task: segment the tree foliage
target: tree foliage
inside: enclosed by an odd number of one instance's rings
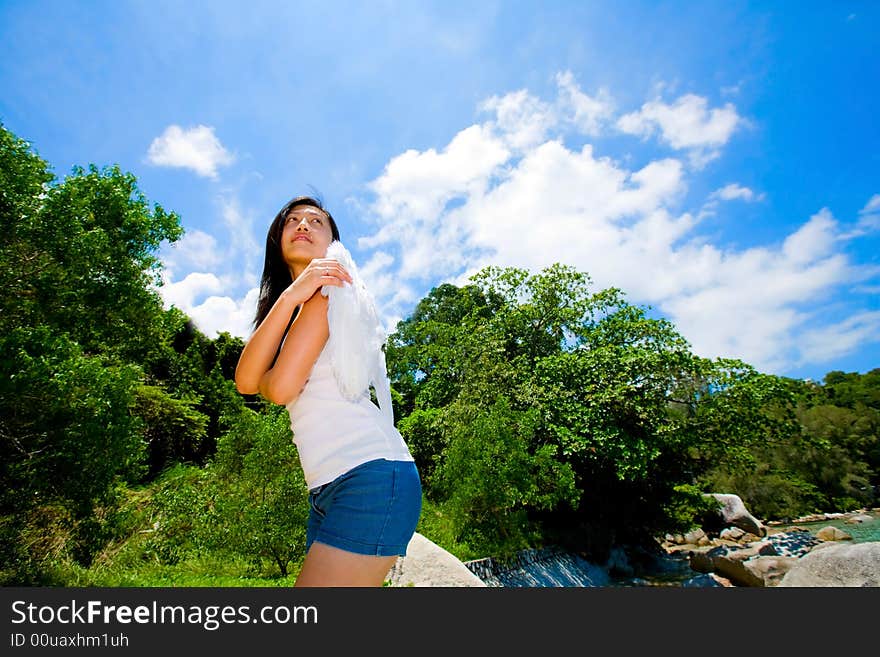
[[[592,290],[589,275],[558,263],[536,273],[514,268],[487,267],[473,276],[470,284],[460,288],[447,284],[433,289],[389,339],[387,350],[392,383],[402,396],[400,427],[427,481],[427,494],[448,512],[461,540],[481,542],[486,549],[509,551],[563,527],[569,541],[598,545],[622,540],[641,541],[667,531],[685,529],[703,510],[698,488],[719,462],[740,469],[754,464],[755,450],[770,444],[783,444],[798,432],[792,387],[782,378],[763,374],[739,360],[699,358],[670,322],[649,316],[650,309],[631,305],[619,289]]]
[[[176,461],[205,460],[215,447],[222,414],[232,416],[244,406],[225,374],[240,345],[227,336],[213,343],[205,339],[192,351],[175,350],[174,341],[185,325],[178,310],[165,311],[159,293],[161,264],[156,253],[162,243],[176,241],[182,234],[178,216],[148,202],[138,188],[134,176],[115,167],[77,167],[60,182],[29,144],[0,125],[0,288],[4,311],[0,317],[0,409],[0,451],[3,457],[0,510],[1,576],[16,581],[38,581],[46,562],[45,541],[30,540],[45,518],[54,517],[71,548],[64,555],[86,564],[100,546],[101,507],[112,497],[119,482],[136,483]]]
[[[48,508],[56,518],[69,520],[69,555],[87,561],[98,546],[88,532],[94,507],[107,502],[117,480],[134,481],[140,477],[143,452],[139,420],[129,412],[139,374],[136,367],[84,354],[80,346],[64,335],[55,335],[45,327],[15,329],[0,338],[0,516],[1,572],[20,581],[29,581],[41,571],[46,555],[40,552],[40,542],[23,540],[33,519],[45,517]]]

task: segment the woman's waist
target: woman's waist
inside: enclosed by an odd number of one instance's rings
[[[301,456],[308,458],[322,458],[334,453],[340,453],[364,451],[378,451],[381,455],[398,451],[405,444],[399,431],[377,415],[335,417],[322,414],[313,416],[309,415],[303,418],[292,419],[291,426],[294,442],[299,448]]]
[[[304,393],[294,404],[287,407],[293,427],[311,425],[327,426],[357,424],[386,424],[382,413],[378,406],[372,402],[366,394],[355,400],[350,400],[343,398],[337,394],[324,396],[313,394],[308,395]]]

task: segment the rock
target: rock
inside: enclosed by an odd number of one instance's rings
[[[723,587],[734,587],[734,584],[728,579],[720,576],[714,573],[710,573],[709,576],[719,585]]]
[[[835,543],[821,549],[814,550],[800,559],[783,577],[778,586],[783,587],[880,587],[880,542],[868,542],[864,543]]]
[[[737,527],[723,529],[720,535],[720,538],[734,541],[738,541],[740,539],[747,533],[741,529]]]
[[[779,552],[774,544],[768,541],[762,544],[761,545],[757,553],[761,556],[781,556]]]
[[[685,534],[683,538],[683,542],[687,544],[691,544],[698,545],[700,540],[707,537],[705,533],[702,529],[696,529]]]
[[[737,586],[760,587],[776,586],[781,580],[784,574],[799,560],[794,557],[772,556],[762,556],[757,547],[743,549],[734,550],[721,554],[711,556],[711,572],[721,575]]]
[[[833,526],[827,526],[817,531],[816,537],[824,541],[831,541],[852,540],[852,536],[846,532]]]
[[[708,551],[704,552],[693,551],[689,553],[689,564],[692,570],[702,573],[712,573],[714,566],[713,558]]]
[[[759,537],[765,536],[767,532],[762,523],[749,512],[739,495],[731,494],[710,493],[704,495],[708,497],[713,497],[721,502],[722,506],[718,512],[722,526],[734,526],[751,533]]]
[[[407,546],[407,556],[398,558],[385,579],[390,580],[390,585],[396,587],[414,586],[419,587],[483,587],[487,585],[473,573],[457,558],[419,533],[415,533]]]
[[[835,545],[839,545],[839,543],[832,541],[823,541],[813,547],[811,551],[815,551],[828,548],[830,547],[834,547]]]
[[[782,578],[801,556],[808,553],[814,546],[822,543],[819,539],[812,536],[808,530],[792,532],[781,532],[744,546],[721,546],[702,552],[691,551],[688,556],[691,569],[703,573],[715,574],[724,577],[736,586],[767,587],[779,585]]]
[[[745,565],[746,559],[737,559],[735,553],[722,556],[713,560],[713,571],[728,579],[734,584],[738,586],[759,587],[764,586],[764,581],[759,575],[755,573]]]
[[[680,586],[684,588],[709,588],[727,586],[720,580],[727,581],[729,586],[729,581],[710,573],[711,574],[701,574],[690,578],[682,582]]]
[[[755,546],[742,547],[736,546],[731,547],[725,546],[720,546],[704,551],[691,551],[688,556],[691,569],[704,573],[709,573],[717,570],[719,561],[723,559],[741,561],[758,555],[759,548]]]
[[[872,522],[874,519],[872,516],[864,514],[858,514],[860,515],[853,516],[845,520],[846,523],[851,524],[860,524],[868,522]]]
[[[785,574],[796,565],[799,559],[794,557],[772,556],[761,556],[744,561],[742,565],[757,579],[761,581],[764,587],[778,586]]]

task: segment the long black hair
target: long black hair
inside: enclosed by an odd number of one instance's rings
[[[287,202],[276,215],[269,228],[266,240],[265,258],[256,313],[253,322],[254,330],[261,324],[281,294],[292,282],[292,278],[288,265],[283,257],[281,246],[281,239],[287,216],[293,209],[299,206],[312,206],[324,212],[330,223],[333,241],[340,240],[339,232],[335,221],[319,199],[308,196],[298,196]],[[294,311],[291,321],[297,315]]]

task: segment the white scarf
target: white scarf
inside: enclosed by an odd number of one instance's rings
[[[328,312],[329,336],[327,346],[331,367],[342,395],[347,399],[356,400],[366,392],[371,384],[374,388],[381,413],[393,427],[393,414],[390,389],[384,350],[386,336],[372,296],[359,276],[356,266],[350,253],[338,239],[329,245],[326,257],[337,260],[351,276],[353,283],[341,287],[328,285],[322,286],[321,293],[328,298]]]

